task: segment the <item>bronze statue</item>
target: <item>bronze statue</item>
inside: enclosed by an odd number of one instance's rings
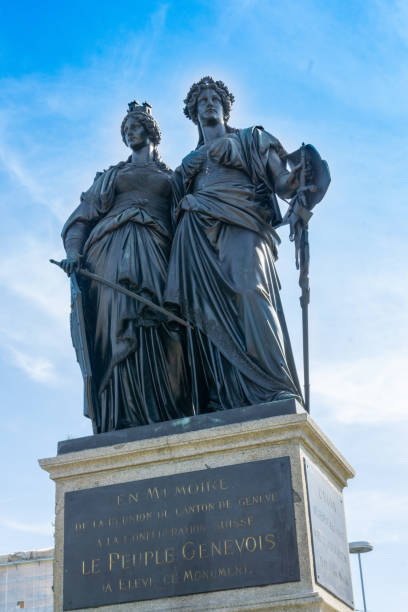
[[[237,130],[227,124],[234,98],[224,83],[206,76],[192,86],[186,98],[184,112],[198,127],[199,139],[196,149],[184,158],[180,167],[173,173],[159,158],[160,131],[149,104],[130,103],[121,127],[122,139],[133,151],[128,160],[97,174],[91,189],[81,195],[81,203],[66,222],[62,233],[67,257],[59,264],[71,278],[71,333],[84,379],[84,411],[92,420],[95,434],[198,414],[295,398],[309,410],[308,326],[309,282],[308,276],[309,256],[308,225],[314,205],[322,199],[331,180],[328,166],[310,144],[288,155],[278,140],[259,126]],[[303,400],[279,294],[279,282],[275,267],[279,238],[275,228],[286,223],[290,225],[290,238],[295,241],[297,265],[300,271],[305,389]],[[291,200],[283,220],[276,196]]]
[[[81,196],[81,203],[66,222],[62,234],[67,256],[60,265],[75,280],[74,291],[83,293],[83,321],[70,319],[76,330],[73,337],[83,372],[84,353],[89,362],[92,390],[88,392],[85,411],[93,420],[94,432],[98,433],[187,416],[192,413],[188,374],[184,358],[182,328],[164,316],[162,306],[171,242],[172,171],[160,160],[157,148],[161,137],[158,125],[151,113],[151,105],[132,102],[121,126],[122,139],[133,152],[128,160],[97,174],[91,188]],[[131,295],[135,292],[141,299],[134,300]],[[82,312],[74,311],[80,319]],[[83,276],[75,275],[82,269]]]
[[[303,401],[279,294],[279,282],[275,267],[279,238],[275,230],[282,220],[276,197],[287,198],[294,196],[299,186],[300,164],[288,171],[286,163],[287,153],[276,138],[258,126],[238,130],[230,127],[228,121],[234,98],[223,82],[205,77],[192,86],[186,98],[184,112],[198,127],[199,139],[197,148],[185,157],[176,172],[179,196],[175,214],[177,221],[170,260],[165,301],[191,323],[194,329],[189,334],[189,357],[192,373],[193,401],[198,413],[220,410],[293,398]],[[296,224],[297,214],[292,211],[291,224]],[[308,181],[312,171],[308,168]]]

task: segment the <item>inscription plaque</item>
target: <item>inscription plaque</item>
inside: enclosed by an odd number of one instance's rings
[[[314,465],[305,459],[304,461],[308,495],[309,513],[312,538],[315,578],[316,582],[349,606],[354,610],[351,575],[343,500],[341,493],[328,481]]]
[[[278,458],[94,488],[66,493],[64,523],[64,567],[63,608],[68,610],[212,591],[295,581],[300,579],[289,457]]]

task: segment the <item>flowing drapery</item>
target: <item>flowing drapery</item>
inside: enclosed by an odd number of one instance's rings
[[[279,284],[274,263],[278,238],[272,226],[280,221],[280,213],[273,190],[273,177],[268,172],[268,155],[270,150],[279,151],[278,141],[258,127],[223,136],[209,147],[202,147],[184,158],[179,174],[184,191],[176,212],[178,223],[173,242],[165,301],[195,325],[195,330],[189,336],[189,355],[193,373],[194,401],[199,412],[267,402],[288,397],[302,398],[279,293]],[[208,177],[202,180],[204,167]]]

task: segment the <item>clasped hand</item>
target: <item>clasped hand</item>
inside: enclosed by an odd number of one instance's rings
[[[80,265],[81,255],[76,253],[77,254],[67,254],[67,258],[62,260],[59,265],[69,277],[71,274],[79,269]]]
[[[300,163],[293,167],[288,176],[287,182],[289,187],[295,192],[300,186],[300,176],[304,164]],[[305,162],[304,175],[305,184],[310,184],[313,179],[313,170],[310,163],[307,159]]]

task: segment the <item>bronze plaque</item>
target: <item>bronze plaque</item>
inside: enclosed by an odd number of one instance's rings
[[[71,492],[65,494],[64,541],[64,580],[63,609],[69,610],[197,593],[295,581],[300,579],[289,457],[277,458]]]
[[[315,578],[316,582],[352,608],[354,609],[350,564],[345,519],[344,507],[342,494],[333,486],[313,464],[304,459],[308,496],[309,512],[313,549]]]

